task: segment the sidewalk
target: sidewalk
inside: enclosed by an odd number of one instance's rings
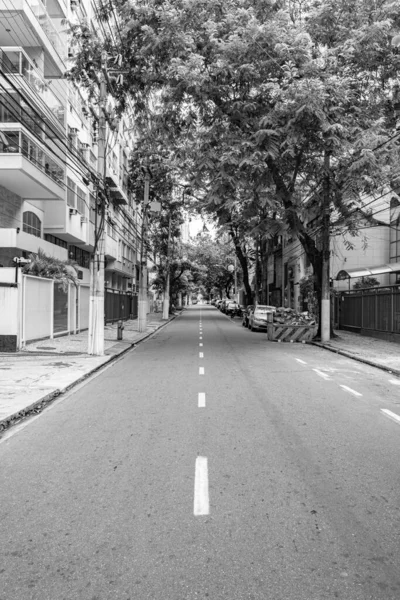
[[[124,321],[123,340],[117,342],[117,323],[105,326],[105,355],[101,357],[87,355],[88,331],[79,334],[43,340],[28,344],[25,350],[11,354],[0,354],[0,432],[29,414],[39,412],[52,400],[86,378],[104,365],[112,361],[162,327],[181,313],[171,317],[167,321],[162,319],[162,313],[149,313],[147,320],[147,328],[145,332],[138,332],[138,320]]]
[[[326,343],[318,342],[312,344],[329,350],[370,365],[377,367],[394,374],[400,376],[400,344],[386,341],[342,330],[335,331],[337,336]]]

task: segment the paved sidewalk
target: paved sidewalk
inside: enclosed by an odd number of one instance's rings
[[[100,368],[148,337],[158,329],[180,314],[173,316],[167,321],[162,319],[162,313],[149,313],[146,332],[138,332],[138,319],[124,322],[123,341],[117,341],[117,324],[107,325],[105,329],[105,355],[101,357],[87,355],[88,331],[75,335],[58,337],[28,344],[24,351],[11,354],[0,354],[0,432],[30,413],[40,412],[44,406]]]
[[[329,343],[313,342],[313,344],[352,358],[359,361],[385,370],[392,373],[400,376],[400,344],[394,343],[341,330],[335,331],[337,337],[331,339]]]

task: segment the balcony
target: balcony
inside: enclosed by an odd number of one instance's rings
[[[3,87],[13,92],[13,85],[23,92],[28,92],[30,101],[35,104],[37,109],[43,116],[43,121],[51,126],[57,126],[62,133],[65,133],[66,110],[64,105],[61,102],[49,88],[49,83],[44,79],[39,71],[22,48],[16,47],[0,47],[0,64],[7,78],[1,78]],[[12,82],[12,87],[8,81],[9,78]]]
[[[63,0],[56,2],[52,0],[48,4],[49,13],[41,0],[0,0],[0,41],[3,46],[13,46],[17,43],[23,47],[42,48],[44,53],[44,76],[49,77],[61,77],[65,71],[66,45],[50,16],[61,19],[65,16],[62,10],[57,10],[64,4]],[[6,25],[11,21],[12,29]]]
[[[27,199],[60,201],[65,199],[65,174],[64,167],[54,160],[44,149],[42,145],[19,124],[10,124],[0,123],[0,185],[6,188],[21,197]]]
[[[68,253],[67,249],[55,245],[43,239],[14,228],[0,228],[0,247],[7,248],[14,248],[25,251],[28,253],[37,253],[40,248],[47,254],[63,260],[68,260]]]
[[[53,202],[46,205],[46,209],[44,217],[43,229],[44,233],[52,235],[71,244],[84,247],[85,250],[90,250],[89,235],[90,224],[82,216],[77,210],[69,207],[66,203],[57,203]]]
[[[104,252],[107,259],[109,260],[109,264],[111,264],[111,262],[115,262],[115,260],[118,254],[118,242],[114,239],[107,233],[105,235],[105,245]]]
[[[107,161],[106,168],[106,182],[110,192],[111,199],[115,204],[122,205],[127,205],[128,201],[127,194],[123,190],[118,171],[116,161],[116,157],[114,152],[111,156]]]

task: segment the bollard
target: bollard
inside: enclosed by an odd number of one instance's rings
[[[117,338],[118,340],[122,340],[123,338],[123,332],[124,326],[122,320],[119,320],[117,326]]]

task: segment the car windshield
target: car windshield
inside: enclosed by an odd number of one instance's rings
[[[269,306],[260,306],[256,308],[254,312],[258,314],[266,314],[273,311],[275,307]]]

